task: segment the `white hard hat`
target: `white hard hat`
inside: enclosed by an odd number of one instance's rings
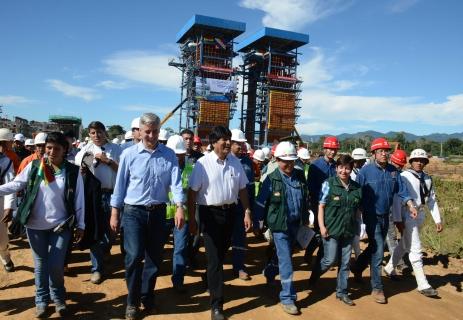
[[[283,141],[278,144],[275,150],[274,156],[282,160],[297,160],[297,154],[296,149],[294,145],[288,141]]]
[[[5,128],[1,128],[0,131],[0,141],[9,141],[13,140],[13,135],[11,131],[9,129]]]
[[[131,129],[135,128],[138,129],[139,129],[140,117],[136,117],[138,118],[133,119],[131,123]]]
[[[25,141],[25,138],[23,134],[21,133],[17,133],[14,137],[14,141],[18,141],[23,142]]]
[[[25,141],[25,145],[28,146],[33,146],[34,144],[34,139],[26,139]]]
[[[177,154],[185,154],[186,152],[185,144],[183,139],[182,136],[178,135],[173,135],[169,137],[167,141],[167,147],[171,148]]]
[[[169,137],[169,133],[168,131],[164,129],[160,129],[159,136],[158,135],[158,140],[165,141],[167,141]]]
[[[115,137],[112,141],[112,143],[116,144],[120,144],[121,141],[120,140],[118,137]]]
[[[425,159],[429,164],[429,159],[426,151],[422,149],[415,149],[410,153],[409,163],[411,163],[413,159]]]
[[[133,139],[133,135],[132,131],[127,131],[124,136],[125,140],[128,140]]]
[[[297,152],[297,156],[302,159],[305,160],[311,159],[310,158],[310,153],[308,149],[304,148],[300,148]]]
[[[45,144],[46,142],[47,134],[43,132],[39,132],[35,137],[34,139],[34,143],[35,145],[40,144]]]
[[[260,150],[256,150],[253,155],[253,158],[259,161],[265,161],[265,155],[263,151],[263,150],[258,149]]]
[[[232,141],[241,142],[245,142],[247,141],[244,134],[241,130],[237,129],[232,129],[231,132],[232,134],[231,139]]]
[[[263,148],[262,149],[262,150],[264,154],[266,159],[269,159],[270,152],[270,148],[266,147],[265,147]]]
[[[352,151],[352,158],[355,160],[361,160],[366,159],[368,158],[366,149],[361,148],[357,148]]]

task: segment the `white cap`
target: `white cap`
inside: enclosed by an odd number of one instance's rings
[[[186,152],[185,144],[183,139],[182,136],[178,135],[173,135],[168,138],[166,146],[173,150],[177,154],[185,154]]]
[[[271,159],[269,158],[270,152],[270,148],[266,147],[262,148],[262,150],[264,154],[266,159]]]
[[[11,131],[9,129],[5,128],[1,128],[0,131],[0,141],[9,141],[13,140],[13,135]]]
[[[245,142],[247,141],[244,134],[241,130],[237,129],[232,129],[231,132],[232,134],[231,139],[232,141],[241,142]]]
[[[118,137],[115,137],[112,141],[112,143],[116,144],[120,144],[121,141],[120,140]]]
[[[34,144],[34,139],[26,139],[25,142],[25,146],[33,146]]]
[[[140,117],[136,117],[138,118],[133,119],[131,123],[131,129],[135,128],[138,129],[139,129],[140,119]]]
[[[297,154],[296,149],[294,145],[288,141],[283,141],[278,144],[275,150],[274,156],[282,160],[297,160]]]
[[[409,163],[411,163],[413,159],[425,159],[429,164],[429,159],[426,151],[422,149],[415,149],[410,153]]]
[[[265,155],[263,151],[263,150],[258,149],[260,150],[256,150],[253,155],[253,158],[259,161],[264,161],[265,159]]]
[[[159,133],[158,140],[165,141],[167,141],[169,137],[169,132],[166,130],[161,128]]]
[[[34,140],[34,144],[36,145],[39,144],[45,144],[46,142],[47,134],[42,132],[40,132],[35,136]]]
[[[21,133],[17,133],[14,137],[14,141],[18,141],[23,142],[25,141],[25,138],[23,134]]]
[[[361,160],[366,159],[368,158],[366,150],[362,148],[357,148],[352,151],[352,158],[355,160]]]
[[[125,134],[124,139],[125,137],[125,140],[133,139],[133,135],[132,131],[127,131]]]
[[[297,156],[302,159],[305,160],[311,159],[310,158],[310,153],[308,149],[304,148],[300,148],[297,152]]]

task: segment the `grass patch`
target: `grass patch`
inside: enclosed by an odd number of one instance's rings
[[[433,181],[437,196],[438,203],[443,221],[444,229],[442,233],[438,234],[435,230],[435,225],[431,215],[428,211],[426,220],[421,231],[421,239],[424,247],[429,250],[438,254],[447,255],[459,258],[463,257],[463,208],[462,204],[463,192],[463,181],[451,181],[435,178]]]

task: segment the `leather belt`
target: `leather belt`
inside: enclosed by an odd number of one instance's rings
[[[214,209],[219,210],[227,210],[236,206],[236,204],[234,203],[230,204],[226,204],[215,206],[217,205],[202,205],[205,207]]]
[[[104,193],[108,193],[112,194],[113,193],[113,189],[103,188],[101,188],[101,192]]]
[[[161,204],[157,204],[145,205],[132,205],[135,207],[142,208],[146,210],[146,211],[150,211],[150,212],[166,208],[166,204],[164,203],[159,203]]]

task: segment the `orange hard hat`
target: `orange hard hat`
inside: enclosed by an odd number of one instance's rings
[[[380,149],[386,149],[390,150],[391,148],[387,140],[383,138],[377,138],[372,141],[370,151],[374,151]]]
[[[407,155],[405,151],[403,150],[397,149],[399,150],[394,151],[390,158],[392,162],[400,166],[405,166],[407,162]]]
[[[337,138],[333,136],[328,136],[330,137],[326,137],[323,144],[323,148],[335,149],[339,149],[340,147],[340,146],[339,142]]]

